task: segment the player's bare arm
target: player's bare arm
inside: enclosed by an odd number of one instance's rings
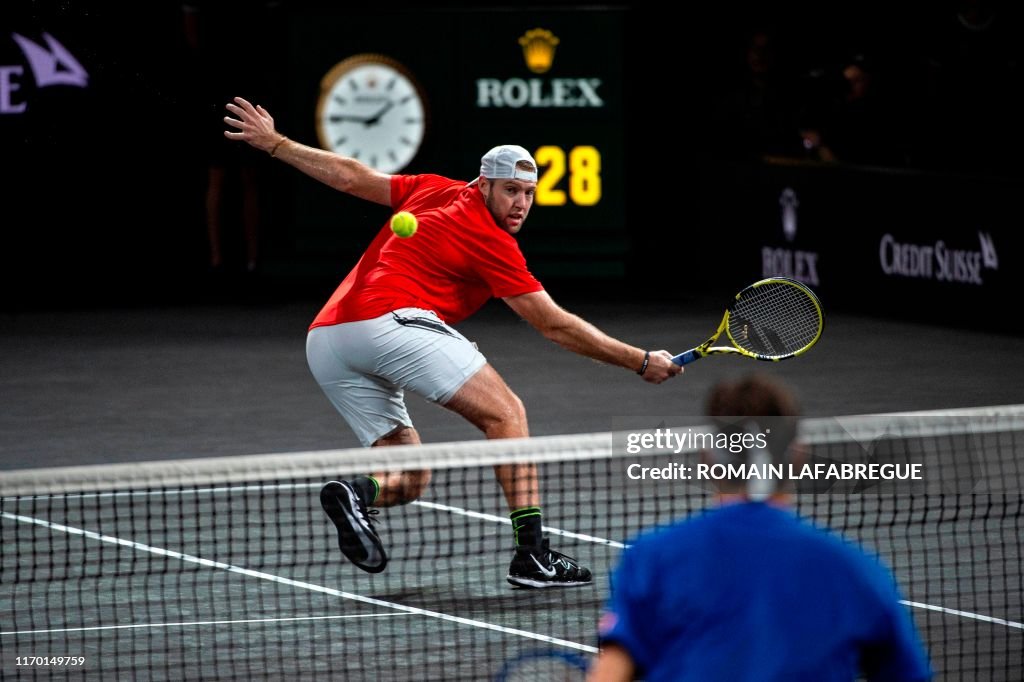
[[[636,670],[631,657],[625,649],[613,642],[602,647],[598,658],[591,669],[587,678],[587,682],[624,682],[634,679]]]
[[[377,203],[390,206],[391,200],[391,190],[390,175],[379,172],[354,159],[305,145],[289,139],[276,130],[273,118],[262,106],[252,104],[243,98],[237,97],[225,107],[236,117],[226,116],[224,122],[238,131],[225,130],[225,136],[233,140],[241,140],[260,150],[265,151],[309,176],[333,188],[351,195]]]
[[[649,355],[642,349],[622,342],[609,336],[590,323],[558,306],[545,290],[506,298],[505,302],[519,315],[547,338],[567,349],[590,358],[636,371],[643,368],[646,356],[647,366],[642,375],[645,380],[654,383],[660,383],[680,373],[681,368],[671,361],[671,354],[663,350],[651,351]]]

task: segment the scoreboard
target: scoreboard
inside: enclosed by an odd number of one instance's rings
[[[519,238],[532,270],[541,278],[622,278],[629,244],[626,231],[623,55],[625,39],[625,9],[484,10],[464,9],[336,12],[318,8],[293,12],[289,21],[290,45],[287,118],[276,115],[279,130],[292,137],[357,158],[387,173],[434,173],[469,180],[477,175],[481,154],[497,144],[519,144],[533,152],[540,170],[535,205]],[[289,225],[291,251],[296,259],[354,261],[389,214],[345,197],[306,178],[288,177],[294,199]]]

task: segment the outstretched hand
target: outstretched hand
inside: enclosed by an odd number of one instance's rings
[[[260,150],[270,152],[283,136],[276,131],[273,117],[260,105],[255,106],[243,98],[235,97],[232,103],[226,104],[226,109],[237,117],[225,116],[223,121],[229,126],[238,131],[227,130],[223,133],[226,137],[233,140],[241,140]]]
[[[659,384],[669,379],[682,373],[685,369],[672,361],[672,354],[665,350],[650,351],[650,354],[648,365],[642,376],[645,381],[656,384]]]

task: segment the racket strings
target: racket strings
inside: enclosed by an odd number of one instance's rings
[[[771,357],[787,356],[797,352],[813,343],[819,333],[822,320],[819,309],[812,297],[802,289],[790,284],[781,282],[771,282],[744,292],[730,309],[729,336],[738,347],[756,354]]]

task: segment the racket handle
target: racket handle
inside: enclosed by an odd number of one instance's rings
[[[674,363],[681,366],[684,366],[693,362],[703,357],[695,350],[690,350],[670,358]]]

